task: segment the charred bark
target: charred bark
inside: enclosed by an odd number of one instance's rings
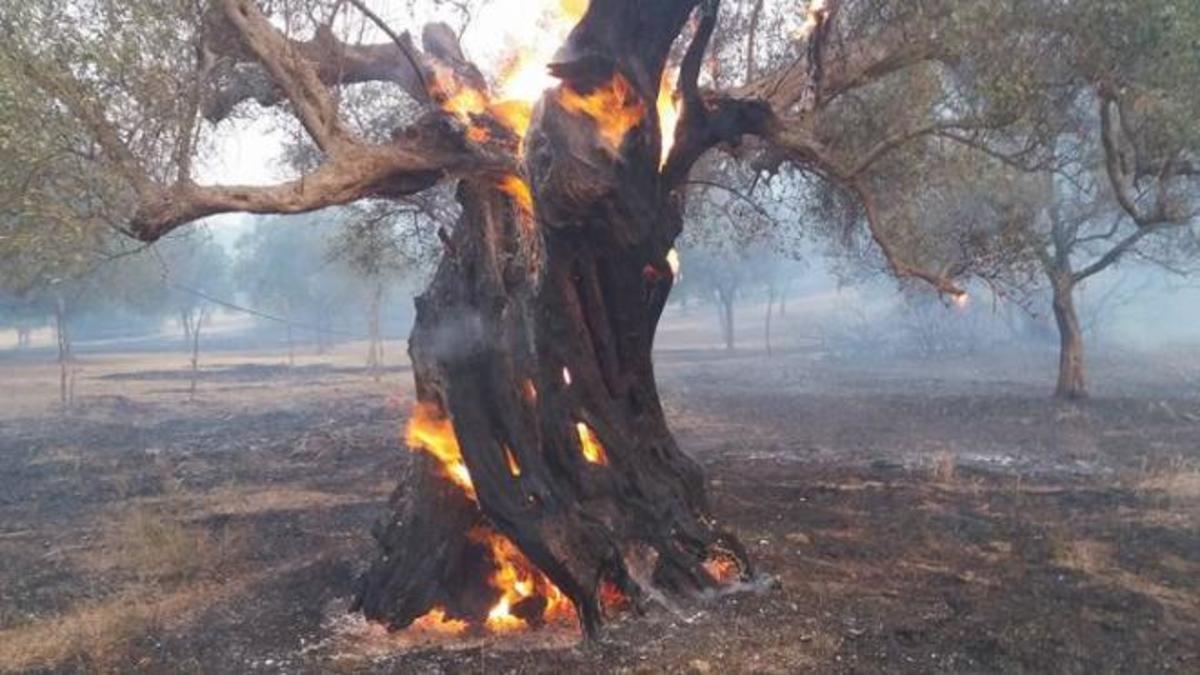
[[[477,561],[493,562],[471,533],[487,527],[506,538],[571,601],[583,632],[594,635],[603,618],[602,588],[615,588],[637,609],[653,597],[689,598],[754,572],[742,546],[711,519],[701,468],[676,445],[658,398],[651,352],[657,324],[674,280],[666,257],[681,229],[680,202],[660,170],[659,130],[653,108],[667,52],[695,3],[683,0],[648,3],[614,0],[593,3],[552,67],[564,84],[542,98],[525,139],[523,176],[533,194],[533,213],[497,187],[501,180],[463,180],[457,192],[463,211],[431,286],[417,301],[417,319],[409,344],[421,407],[450,424],[472,487],[469,494],[448,484],[444,469],[422,457],[412,483],[398,488],[391,517],[377,532],[383,552],[365,576],[358,604],[367,617],[401,629],[437,607],[450,617],[478,623],[497,596]],[[628,89],[614,104],[643,112],[618,134],[600,133],[600,123],[566,102]],[[522,616],[532,625],[545,599],[534,598]]]

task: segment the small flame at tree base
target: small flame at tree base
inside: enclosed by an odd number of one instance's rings
[[[417,619],[409,626],[409,630],[435,634],[456,636],[465,633],[470,626],[467,622],[448,618],[444,608],[436,607],[434,609]]]
[[[736,581],[742,577],[742,567],[736,556],[723,548],[715,547],[706,561],[701,565],[714,581],[721,585],[725,585]]]

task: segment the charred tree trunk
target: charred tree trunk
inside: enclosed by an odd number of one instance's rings
[[[1053,310],[1060,338],[1059,368],[1056,397],[1063,399],[1074,400],[1088,398],[1085,380],[1083,331],[1076,309],[1073,296],[1076,285],[1071,279],[1055,279],[1053,286]]]
[[[593,634],[602,621],[601,588],[618,590],[637,609],[652,597],[693,598],[734,578],[749,578],[753,571],[742,547],[711,518],[701,469],[675,444],[658,397],[651,354],[656,328],[674,280],[666,257],[681,229],[680,204],[667,171],[660,171],[659,130],[653,108],[668,49],[697,2],[594,1],[552,68],[564,84],[543,97],[524,140],[522,178],[531,190],[533,211],[498,188],[503,179],[461,181],[457,195],[463,210],[431,285],[419,299],[410,346],[419,402],[415,421],[446,430],[469,475],[469,490],[449,484],[447,468],[420,455],[413,477],[393,497],[393,514],[376,532],[383,552],[365,576],[357,605],[370,618],[400,629],[437,607],[450,617],[478,623],[501,594],[487,582],[496,554],[481,544],[481,529],[504,537],[571,602],[583,632]],[[615,135],[602,131],[603,123],[570,103],[586,97],[604,97],[634,121]],[[513,612],[534,626],[547,599],[540,590]]]

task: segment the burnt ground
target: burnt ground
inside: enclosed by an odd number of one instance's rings
[[[80,406],[68,416],[16,405],[0,419],[0,670],[175,672],[1198,672],[1200,664],[1200,352],[1099,358],[1094,368],[1099,396],[1083,405],[1056,404],[1046,397],[1048,354],[856,363],[801,349],[769,358],[751,349],[731,354],[681,342],[659,355],[663,394],[680,441],[707,468],[716,515],[742,538],[775,587],[612,623],[599,644],[580,645],[567,633],[472,639],[460,644],[424,645],[414,638],[382,636],[343,614],[372,546],[368,533],[409,456],[398,441],[409,385],[402,367],[377,384],[344,361],[283,370],[254,355],[225,354],[206,374],[197,403],[183,403],[184,374],[158,359],[93,357],[80,376]],[[11,359],[0,364],[9,397],[18,381],[52,380],[53,370]]]

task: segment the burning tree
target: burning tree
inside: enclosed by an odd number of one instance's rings
[[[92,29],[116,43],[142,44],[124,26],[142,20],[168,29],[152,33],[180,63],[139,63],[126,99],[105,103],[112,83],[60,65],[93,59],[86,46],[65,40],[46,49],[12,23],[66,31],[71,14],[37,3],[15,12],[6,27],[6,63],[29,84],[54,99],[90,140],[87,148],[125,188],[114,200],[134,215],[121,227],[148,242],[199,218],[223,212],[299,213],[363,199],[402,199],[449,180],[457,181],[458,224],[441,232],[445,253],[433,280],[421,298],[410,346],[419,401],[408,426],[407,443],[421,451],[412,477],[393,497],[393,516],[377,532],[383,550],[367,574],[357,606],[370,618],[400,629],[418,621],[454,630],[473,623],[498,630],[573,614],[588,635],[598,629],[607,597],[641,608],[652,594],[690,597],[755,574],[744,547],[710,515],[702,472],[675,444],[658,398],[651,355],[655,329],[673,282],[670,251],[682,227],[683,188],[693,164],[714,146],[736,147],[746,134],[812,165],[829,164],[815,138],[806,137],[823,100],[860,85],[862,78],[912,63],[874,46],[851,44],[836,70],[822,70],[829,10],[814,7],[800,26],[803,58],[731,92],[702,91],[699,78],[719,10],[715,0],[597,0],[563,21],[570,33],[547,67],[555,80],[534,100],[505,100],[463,53],[448,26],[427,25],[419,48],[407,34],[396,34],[359,1],[349,3],[378,23],[391,40],[380,44],[350,44],[331,30],[338,2],[307,41],[288,36],[253,0],[218,0],[192,14],[153,16],[120,2],[106,2]],[[320,164],[296,181],[266,187],[198,185],[191,167],[202,117],[217,121],[251,98],[263,104],[287,103],[319,151]],[[370,81],[392,82],[424,107],[417,122],[378,142],[359,135],[341,112],[334,88]],[[951,282],[893,258],[893,268],[956,292]],[[675,89],[665,85],[673,43],[686,32]]]
[[[419,42],[391,28],[360,0],[290,4],[270,14],[255,0],[218,0],[153,7],[121,0],[10,2],[3,17],[3,75],[54,103],[48,108],[72,130],[66,150],[104,170],[107,211],[132,215],[107,221],[148,242],[197,219],[224,212],[301,213],[362,200],[405,200],[452,181],[461,211],[456,224],[440,229],[444,255],[428,289],[419,299],[410,347],[418,397],[406,441],[421,453],[377,534],[383,551],[367,573],[357,606],[369,617],[399,629],[417,622],[453,631],[480,624],[499,630],[573,615],[588,635],[599,627],[606,603],[620,600],[638,609],[657,596],[689,597],[756,574],[744,548],[711,517],[701,470],[674,442],[658,397],[651,354],[656,325],[674,281],[671,260],[691,168],[716,146],[763,172],[793,165],[836,186],[852,222],[864,222],[892,272],[959,295],[949,267],[936,271],[888,235],[889,204],[880,202],[881,165],[915,139],[1003,126],[1020,113],[961,111],[929,103],[912,115],[864,115],[868,99],[904,107],[872,87],[898,74],[928,87],[964,46],[954,12],[989,7],[990,2],[812,2],[800,13],[789,3],[753,6],[745,28],[745,83],[704,89],[701,83],[720,8],[717,0],[599,0],[561,3],[562,46],[552,55],[521,54],[500,82],[491,82],[465,55],[452,28],[426,25]],[[268,186],[200,185],[193,166],[206,125],[227,118],[250,101],[287,107],[316,148],[314,165],[296,180]],[[403,91],[420,110],[413,123],[382,138],[369,134],[344,108],[348,88],[381,82]],[[373,44],[351,42],[334,27],[351,12],[369,19],[389,40]],[[764,24],[784,27],[774,60],[756,38]]]

